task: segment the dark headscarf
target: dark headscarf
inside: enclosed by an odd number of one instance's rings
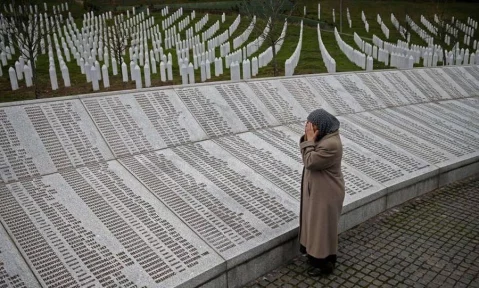
[[[340,123],[338,119],[327,111],[323,109],[316,109],[308,115],[307,120],[318,127],[319,135],[316,140],[317,141],[321,140],[325,135],[330,134],[337,131],[340,127]]]

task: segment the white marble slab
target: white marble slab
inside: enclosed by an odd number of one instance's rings
[[[286,193],[298,200],[300,199],[300,187],[302,168],[303,168],[298,143],[298,137],[290,131],[284,130],[263,129],[253,132],[243,133],[238,135],[225,137],[214,140],[214,142],[251,168],[257,173],[261,175]]]
[[[437,147],[431,143],[394,125],[385,121],[386,119],[374,115],[369,112],[345,116],[346,119],[382,139],[395,145],[400,147],[419,158],[429,163],[435,164],[448,161],[454,158],[454,155]]]
[[[0,283],[3,283],[4,287],[28,287],[37,288],[41,287],[32,272],[15,246],[10,237],[4,229],[2,225],[0,225]]]
[[[335,115],[339,115],[355,113],[364,111],[364,108],[355,100],[353,96],[348,93],[344,88],[337,80],[334,76],[328,75],[330,76],[311,76],[305,77],[308,81],[316,90],[319,95],[332,107],[333,111],[329,111]]]
[[[306,118],[307,113],[295,99],[289,93],[279,80],[252,80],[246,82],[246,83],[252,91],[255,96],[263,103],[274,117],[281,123],[288,123],[301,120]]]
[[[131,94],[117,96],[110,96],[81,99],[101,133],[116,156],[130,155],[160,149],[193,141],[197,141],[207,138],[205,133],[191,115],[173,90],[161,90],[157,91]]]
[[[462,125],[455,124],[454,122],[446,121],[439,115],[432,115],[428,114],[418,107],[414,106],[406,106],[388,110],[390,118],[396,117],[407,124],[408,120],[412,127],[411,133],[418,132],[416,133],[422,137],[429,136],[432,144],[439,145],[444,149],[449,148],[451,152],[456,150],[457,156],[462,156],[479,150],[479,134],[469,130]]]
[[[344,214],[374,200],[382,197],[386,195],[387,191],[385,187],[381,184],[375,181],[354,168],[343,162],[341,166],[343,175],[345,182],[345,198],[343,204],[343,208],[342,213]]]
[[[459,102],[455,101],[448,104],[443,104],[442,102],[436,103],[428,103],[421,105],[417,107],[429,115],[435,116],[445,122],[450,122],[467,129],[472,131],[477,134],[479,133],[479,111],[476,118],[468,115],[464,111],[464,110],[452,105]]]
[[[405,75],[402,71],[385,71],[380,74],[386,79],[387,83],[390,83],[390,87],[394,87],[394,89],[398,91],[400,95],[402,95],[406,100],[408,104],[413,104],[425,102],[429,102],[429,98],[424,95],[422,91],[415,87],[415,86]]]
[[[479,81],[476,79],[479,79],[479,73],[476,74],[478,78],[474,78],[474,76],[467,72],[466,67],[459,67],[444,67],[440,70],[447,74],[452,80],[464,90],[466,91],[468,97],[479,96]]]
[[[121,159],[122,164],[128,169],[159,199],[225,259],[228,267],[233,267],[257,254],[259,247],[273,247],[281,242],[283,237],[293,232],[297,225],[298,206],[297,201],[270,182],[211,141],[204,141],[190,145],[186,145],[134,157]]]
[[[427,97],[426,101],[421,102],[427,102],[440,100],[444,100],[454,98],[446,92],[442,86],[448,84],[439,84],[428,76],[424,69],[413,69],[411,70],[407,70],[401,71],[404,76],[413,84],[412,88],[421,91],[423,95]]]
[[[280,124],[275,118],[244,83],[231,83],[233,84],[201,85],[192,87],[178,88],[175,91],[197,121],[210,137],[214,137],[226,135],[233,133],[244,132],[251,129],[257,129]]]
[[[477,112],[479,108],[479,101],[475,98],[468,98],[470,99],[465,99],[445,101],[438,102],[438,105],[446,109],[453,111],[454,113],[462,115],[468,119],[471,119],[471,121],[479,123],[479,113]],[[476,104],[478,106],[473,106]]]
[[[33,271],[44,287],[57,287],[68,283],[79,286],[98,285],[110,280],[124,286],[128,284],[140,286],[170,287],[182,284],[190,287],[194,287],[221,273],[225,268],[223,259],[176,217],[116,161],[104,163],[48,175],[34,180],[7,184],[1,194],[1,203],[10,202],[10,210],[16,213],[1,213],[2,221],[8,229],[17,246],[26,256]],[[21,229],[15,224],[22,219],[24,224]],[[11,218],[14,214],[17,218],[17,222]],[[52,271],[53,267],[56,267],[54,277]],[[42,269],[49,265],[52,269]]]
[[[387,187],[391,187],[408,179],[436,170],[436,167],[424,161],[417,158],[400,148],[395,147],[394,145],[371,135],[353,124],[346,119],[341,119],[342,126],[340,130],[343,146],[343,162],[354,168],[377,182]]]
[[[431,68],[425,69],[418,70],[425,74],[437,84],[435,85],[440,87],[444,90],[448,97],[454,99],[466,97],[469,97],[469,93],[468,93],[453,79],[440,68]]]
[[[74,167],[78,167],[101,161],[112,160],[113,156],[78,99],[77,100],[59,101],[36,104],[6,107],[0,109],[0,123],[1,135],[6,139],[0,144],[1,178],[4,183],[22,178],[53,173],[59,170]]]
[[[391,109],[387,109],[382,111],[375,111],[371,113],[390,125],[399,128],[404,131],[407,135],[411,135],[426,142],[430,146],[437,147],[433,150],[439,149],[446,152],[450,155],[447,159],[434,164],[441,167],[463,162],[464,161],[475,157],[479,155],[479,151],[468,143],[464,143],[463,139],[470,143],[469,135],[460,136],[455,132],[448,128],[438,128],[430,125],[421,124],[420,121],[411,120],[410,117],[399,114]],[[430,151],[427,150],[423,148],[425,153]],[[442,129],[444,132],[438,132],[438,130]]]
[[[301,77],[302,78],[296,77],[298,78],[287,78],[277,81],[278,83],[272,84],[275,85],[280,86],[282,85],[289,94],[288,97],[297,101],[306,112],[308,114],[317,109],[322,108],[330,112],[334,111],[330,105],[323,98],[321,93],[318,93],[305,78]]]
[[[385,77],[383,72],[371,72],[369,73],[358,73],[356,77],[360,78],[364,85],[369,88],[369,90],[386,105],[386,107],[390,107],[406,105],[411,104],[404,95],[404,94],[397,90],[395,85],[393,85],[388,81],[388,77]]]
[[[366,87],[359,77],[355,74],[345,74],[343,75],[336,75],[334,76],[337,81],[341,83],[342,87],[350,94],[363,109],[365,111],[383,108],[387,106],[382,100],[372,93],[370,89]]]
[[[466,75],[467,79],[471,82],[473,82],[477,85],[479,85],[478,81],[479,77],[479,65],[475,65],[471,66],[465,66],[460,68],[462,68],[466,71]],[[475,93],[474,96],[478,96],[479,94],[479,93]]]

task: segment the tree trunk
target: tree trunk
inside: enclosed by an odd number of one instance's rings
[[[272,42],[272,46],[270,47],[272,47],[273,59],[272,58],[273,62],[273,70],[274,76],[277,76],[278,75],[277,66],[276,55],[276,51],[275,42]]]
[[[37,81],[36,64],[35,66],[34,58],[33,61],[31,61],[32,78],[34,87],[35,99],[39,99],[40,97],[40,92]]]
[[[26,55],[27,59],[28,60],[29,60],[31,65],[32,79],[32,83],[34,87],[35,99],[39,99],[40,97],[40,91],[38,86],[36,66],[35,57],[36,53],[33,48],[35,46],[31,43],[30,42],[29,49],[29,55]],[[36,41],[41,41],[37,39]]]

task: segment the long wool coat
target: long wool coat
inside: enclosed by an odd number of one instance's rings
[[[299,230],[300,244],[306,247],[307,254],[317,258],[323,258],[333,254],[337,254],[338,238],[338,224],[345,195],[345,189],[343,175],[341,171],[342,145],[338,130],[336,132],[326,135],[319,141],[304,141],[304,135],[300,141],[300,148],[304,166],[301,187],[300,230]]]

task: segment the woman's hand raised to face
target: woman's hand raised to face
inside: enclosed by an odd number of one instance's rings
[[[313,126],[313,124],[309,122],[307,122],[305,126],[305,135],[306,141],[314,141],[314,139],[318,136],[319,132],[319,130],[318,129],[315,133]]]

